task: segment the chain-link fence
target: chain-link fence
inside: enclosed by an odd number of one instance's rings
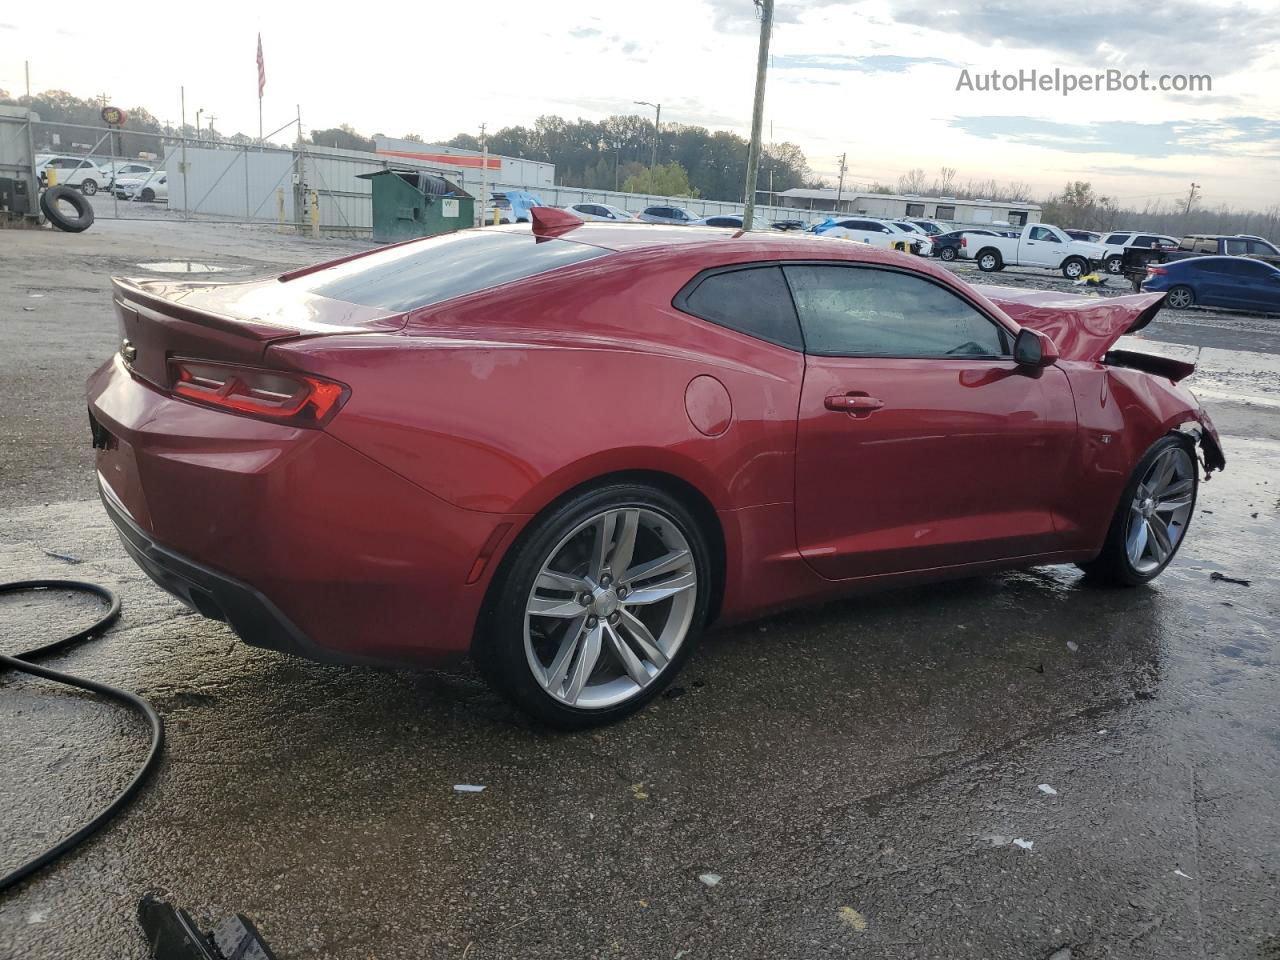
[[[29,123],[29,134],[43,179],[78,188],[90,199],[97,219],[171,219],[273,224],[285,230],[316,234],[368,236],[372,233],[371,182],[360,175],[390,168],[418,168],[445,176],[473,196],[493,195],[505,189],[500,182],[481,183],[478,171],[439,168],[409,159],[305,144],[286,147],[256,144],[247,138],[225,139],[37,121]],[[594,190],[560,186],[530,188],[546,204],[606,203],[638,213],[650,206],[680,206],[697,216],[742,214],[743,203]],[[824,220],[828,213],[777,206],[757,206],[758,221],[797,220],[807,224]],[[477,205],[476,219],[490,216]]]

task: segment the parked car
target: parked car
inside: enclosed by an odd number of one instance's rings
[[[694,221],[694,225],[742,229],[743,221],[742,215],[717,214]]]
[[[912,251],[923,256],[929,256],[932,252],[932,243],[930,235],[924,229],[913,222],[904,220],[891,220],[890,224],[908,233],[914,234],[922,240]]]
[[[110,178],[92,161],[83,157],[67,155],[43,155],[36,158],[36,173],[42,183],[48,183],[48,171],[54,171],[58,185],[77,187],[85,196],[91,196],[97,193],[100,186],[106,185]]]
[[[957,259],[962,239],[965,235],[982,236],[1002,236],[1000,232],[979,228],[964,230],[956,230],[936,236],[932,238],[932,255],[948,262]]]
[[[638,222],[635,216],[622,208],[602,203],[584,203],[569,204],[565,209],[586,221],[625,222]]]
[[[1105,248],[1104,263],[1107,272],[1117,274],[1122,272],[1124,250],[1133,247],[1148,249],[1163,249],[1172,250],[1178,248],[1178,240],[1167,236],[1131,231],[1109,233],[1100,241]]]
[[[466,230],[371,250],[267,279],[222,283],[113,279],[122,348],[88,379],[87,393],[100,496],[131,557],[162,587],[255,645],[335,662],[434,663],[471,654],[493,686],[543,721],[571,728],[618,719],[653,699],[679,672],[704,626],[863,589],[1050,563],[1078,563],[1099,581],[1132,585],[1153,580],[1178,552],[1196,508],[1198,448],[1208,471],[1226,464],[1210,418],[1180,382],[1194,365],[1112,348],[1159,311],[1159,294],[1090,299],[1051,291],[993,289],[988,297],[939,266],[864,245],[804,237],[584,223],[564,211],[534,207],[531,226]]]
[[[658,205],[647,207],[637,218],[644,222],[680,225],[689,225],[700,219],[684,208],[673,206]]]
[[[960,252],[962,257],[975,260],[980,270],[987,272],[997,271],[1009,265],[1035,266],[1058,270],[1068,279],[1077,279],[1096,267],[1101,261],[1105,252],[1101,245],[1071,239],[1059,227],[1037,223],[1024,226],[1017,237],[986,237],[975,243],[962,242]]]
[[[135,161],[110,161],[99,168],[107,179],[105,185],[109,189],[113,189],[116,182],[122,179],[131,179],[146,178],[155,172],[155,168],[150,165]]]
[[[163,171],[154,171],[146,177],[118,179],[113,190],[116,197],[120,199],[141,201],[145,202],[162,201],[167,202],[167,173]]]
[[[782,220],[771,222],[771,228],[782,231],[804,231],[806,226],[805,221],[797,219],[791,219],[787,220]]]
[[[1166,257],[1165,261],[1182,259],[1188,256],[1211,255],[1245,256],[1258,258],[1274,263],[1280,263],[1280,250],[1269,241],[1259,237],[1249,236],[1191,235],[1182,238],[1177,245],[1177,249]]]
[[[1100,238],[1100,234],[1092,231],[1076,229],[1064,229],[1064,233],[1073,240],[1078,240],[1093,243],[1099,242]]]
[[[863,217],[851,217],[834,220],[830,225],[818,224],[820,236],[851,240],[876,246],[919,253],[928,241],[921,233],[906,229],[890,221]]]
[[[1280,313],[1280,267],[1257,259],[1227,256],[1205,256],[1149,265],[1147,278],[1142,287],[1144,291],[1167,292],[1167,305],[1172,308],[1183,309],[1197,304],[1270,313]]]
[[[910,218],[909,222],[918,227],[931,238],[951,231],[952,227],[932,220]]]

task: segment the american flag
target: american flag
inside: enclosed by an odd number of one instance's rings
[[[261,35],[259,32],[257,47],[257,60],[259,99],[261,99],[265,88],[266,77]]]

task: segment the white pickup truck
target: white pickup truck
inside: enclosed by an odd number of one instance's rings
[[[1034,266],[1060,270],[1067,279],[1075,280],[1094,269],[1105,259],[1106,251],[1102,245],[1072,239],[1059,227],[1038,223],[1025,225],[1018,237],[966,235],[961,238],[960,253],[962,258],[974,260],[983,272],[997,271],[1006,266]]]

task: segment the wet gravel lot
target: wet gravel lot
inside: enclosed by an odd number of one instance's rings
[[[1280,657],[1274,644],[1280,617],[1280,383],[1280,320],[1204,311],[1164,314],[1142,335],[1167,350],[1196,350],[1228,455],[1229,469],[1205,485],[1188,540],[1171,569],[1149,588],[1117,592],[1084,585],[1075,569],[1055,567],[884,594],[791,613],[709,635],[670,694],[628,723],[571,736],[530,727],[469,673],[423,674],[322,666],[248,648],[155,589],[125,556],[94,496],[81,382],[117,344],[106,279],[146,261],[196,260],[244,277],[359,249],[360,243],[286,238],[233,226],[99,223],[87,234],[0,233],[0,319],[8,336],[0,367],[9,402],[0,408],[0,580],[52,575],[98,580],[121,592],[125,615],[104,638],[49,664],[138,690],[165,715],[169,741],[158,777],[124,816],[70,858],[0,898],[0,958],[146,957],[132,912],[144,891],[168,894],[204,921],[239,910],[253,916],[281,958],[1051,958],[1280,957]],[[0,675],[0,870],[36,852],[105,801],[131,774],[145,747],[145,727],[120,709],[21,676]],[[20,650],[93,615],[93,605],[70,596],[0,597],[0,650]],[[989,278],[962,264],[966,279],[1072,288],[1049,272],[1008,270]]]

